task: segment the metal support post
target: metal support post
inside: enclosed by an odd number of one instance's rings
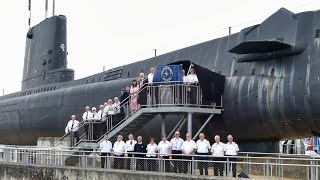
[[[187,125],[187,129],[188,133],[191,133],[192,135],[192,113],[188,113],[188,117],[187,118],[188,122]]]
[[[161,125],[161,136],[165,134],[165,116],[166,115],[162,114]]]

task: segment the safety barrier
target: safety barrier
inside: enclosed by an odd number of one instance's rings
[[[198,176],[202,175],[206,176],[247,177],[258,179],[299,179],[318,180],[320,167],[319,163],[320,159],[316,157],[303,156],[279,157],[254,157],[252,153],[245,155],[247,153],[242,153],[238,156],[219,157],[194,155],[187,156],[181,155],[175,155],[171,157],[167,155],[134,153],[122,154],[107,153],[103,155],[98,151],[85,151],[69,150],[61,148],[52,149],[48,148],[31,148],[11,147],[1,148],[0,155],[0,161],[13,163],[26,164],[37,164],[47,166],[71,166],[93,168],[120,169],[135,171],[148,171],[172,173],[181,173],[190,174]]]

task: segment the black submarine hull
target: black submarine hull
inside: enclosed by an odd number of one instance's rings
[[[23,77],[28,77],[24,83],[24,89],[20,92],[0,97],[0,143],[9,144],[34,144],[39,136],[63,136],[65,126],[70,115],[76,114],[79,120],[86,105],[97,107],[108,99],[119,95],[121,88],[130,83],[141,72],[147,73],[150,67],[162,65],[184,60],[188,60],[219,74],[224,75],[226,79],[223,96],[223,114],[215,117],[204,129],[208,139],[212,140],[215,134],[219,134],[226,137],[229,133],[233,135],[237,141],[246,142],[276,142],[282,139],[302,138],[320,134],[320,128],[320,79],[320,41],[319,37],[320,27],[320,13],[316,11],[294,14],[284,9],[280,9],[261,24],[244,29],[238,33],[199,44],[149,59],[122,66],[78,80],[68,80],[68,74],[61,75],[58,80],[53,76],[42,81],[33,81],[29,86],[27,81],[34,79],[31,72]],[[159,118],[156,118],[135,134],[142,134],[146,137],[154,136],[160,138]],[[206,117],[193,117],[193,124],[194,132],[202,125]],[[169,116],[167,120],[167,131],[181,118],[177,116]],[[300,51],[292,53],[286,53],[292,49],[299,44],[306,44]],[[42,64],[33,68],[45,72],[54,71],[57,67],[47,70]],[[250,55],[250,62],[243,62],[243,52]],[[60,68],[58,73],[72,73],[71,69],[63,72]],[[247,46],[253,41],[258,41],[256,46]],[[268,49],[269,41],[273,42]]]

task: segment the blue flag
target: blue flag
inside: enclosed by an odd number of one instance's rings
[[[156,83],[168,83],[173,82],[176,84],[182,83],[183,79],[182,74],[182,66],[180,65],[168,65],[164,66],[161,66],[157,67],[153,78],[153,82]]]

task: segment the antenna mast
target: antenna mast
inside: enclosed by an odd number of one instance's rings
[[[56,15],[55,14],[55,0],[53,0],[53,5],[52,9],[53,7],[52,12],[52,16]]]
[[[45,3],[45,19],[47,19],[48,15],[48,0],[46,0]]]
[[[29,29],[31,28],[31,0],[29,0],[28,11],[29,9],[29,17],[28,21]]]

